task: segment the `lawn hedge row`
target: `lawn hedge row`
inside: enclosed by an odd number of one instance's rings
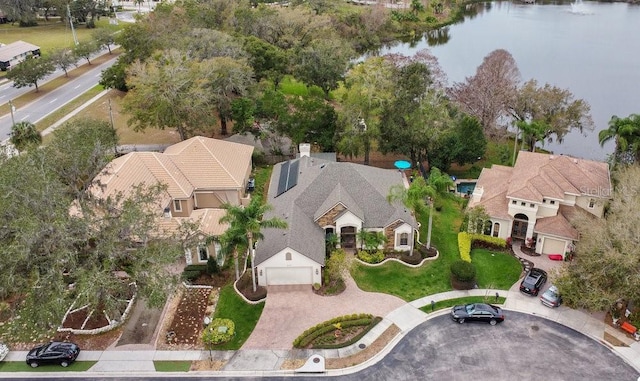
[[[466,232],[459,232],[458,235],[458,244],[459,248],[460,256],[462,260],[469,263],[471,262],[471,258],[470,254],[471,250],[472,235]]]
[[[385,259],[385,255],[383,251],[379,250],[378,250],[374,252],[370,252],[363,250],[358,250],[356,256],[357,254],[357,258],[367,263],[372,264],[379,263],[383,261]]]
[[[334,325],[339,323],[341,328],[351,327],[354,326],[369,325],[374,317],[370,314],[354,314],[350,315],[346,315],[334,318],[330,320],[321,323],[304,331],[301,335],[294,340],[293,345],[296,348],[303,348],[307,346],[316,338],[322,335],[337,329],[338,328]]]

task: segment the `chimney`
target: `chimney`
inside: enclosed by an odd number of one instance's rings
[[[475,203],[480,202],[484,192],[483,187],[480,187],[476,186],[472,195],[472,201]]]
[[[299,154],[300,158],[305,157],[310,157],[311,145],[308,143],[301,143],[299,146]]]

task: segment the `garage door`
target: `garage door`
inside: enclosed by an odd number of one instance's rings
[[[542,250],[542,254],[559,254],[564,256],[565,241],[549,238],[545,237]]]
[[[266,272],[267,277],[266,281],[268,285],[283,285],[306,284],[312,284],[312,267],[288,267],[286,268],[268,268]]]

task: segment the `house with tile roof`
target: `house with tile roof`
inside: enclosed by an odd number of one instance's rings
[[[221,235],[229,227],[218,222],[225,214],[222,204],[247,205],[250,199],[246,189],[252,170],[252,146],[198,136],[167,147],[163,153],[155,152],[132,152],[111,161],[96,178],[96,185],[90,190],[93,195],[100,198],[114,197],[119,194],[126,195],[136,186],[144,185],[151,186],[160,183],[166,185],[166,192],[157,203],[158,210],[157,231],[159,236],[170,236],[178,232],[180,225],[188,221],[199,224],[199,235],[204,244],[206,237]],[[215,255],[220,263],[225,259],[220,255],[220,245],[214,242],[210,245],[199,244],[196,248],[187,249],[185,255],[187,264],[198,263],[205,263],[210,255]]]
[[[612,195],[612,187],[608,164],[601,162],[575,158],[567,156],[520,151],[514,167],[509,167],[498,165],[483,169],[467,207],[483,206],[492,223],[485,225],[484,233],[492,236],[532,242],[535,246],[535,252],[539,254],[559,254],[564,257],[579,238],[578,232],[570,222],[573,215],[580,209],[597,218],[603,217],[605,205]]]
[[[351,163],[337,162],[311,156],[307,146],[302,146],[300,158],[277,164],[272,173],[268,194],[268,203],[274,207],[264,218],[278,217],[288,222],[288,229],[263,229],[264,239],[256,243],[255,262],[259,285],[310,284],[322,284],[322,268],[325,263],[325,240],[328,234],[337,234],[340,247],[353,250],[358,246],[357,233],[362,229],[383,232],[387,238],[385,250],[413,251],[414,236],[417,232],[418,224],[409,210],[399,203],[389,204],[386,199],[390,188],[398,183],[408,185],[401,172]]]

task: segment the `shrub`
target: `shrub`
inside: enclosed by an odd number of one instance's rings
[[[181,276],[183,280],[193,281],[199,277],[202,273],[201,271],[195,270],[184,270]]]
[[[217,274],[220,270],[217,261],[214,257],[209,257],[207,261],[206,272],[210,275]]]
[[[339,317],[323,322],[306,330],[293,341],[293,346],[297,348],[303,348],[309,345],[314,339],[332,331],[336,331],[336,325],[339,325],[341,329],[356,326],[367,325],[371,323],[373,316],[369,314],[353,314]]]
[[[470,254],[471,250],[471,235],[466,232],[459,232],[458,235],[458,245],[461,259],[469,263],[471,262],[471,258]]]
[[[505,239],[500,238],[486,235],[478,234],[471,234],[471,239],[474,245],[479,242],[487,244],[481,246],[486,246],[503,249],[507,247],[507,243]]]
[[[450,268],[452,276],[457,280],[463,282],[470,282],[474,280],[476,276],[476,271],[475,267],[472,263],[462,260],[458,260],[453,262]]]
[[[380,250],[374,251],[375,252],[370,252],[363,250],[359,250],[356,255],[361,260],[367,263],[373,264],[382,262],[385,258],[385,257],[384,253]]]
[[[205,328],[202,334],[202,339],[205,345],[211,346],[227,342],[232,339],[235,334],[235,325],[233,321],[229,319],[216,318]],[[227,329],[219,329],[224,326]]]

